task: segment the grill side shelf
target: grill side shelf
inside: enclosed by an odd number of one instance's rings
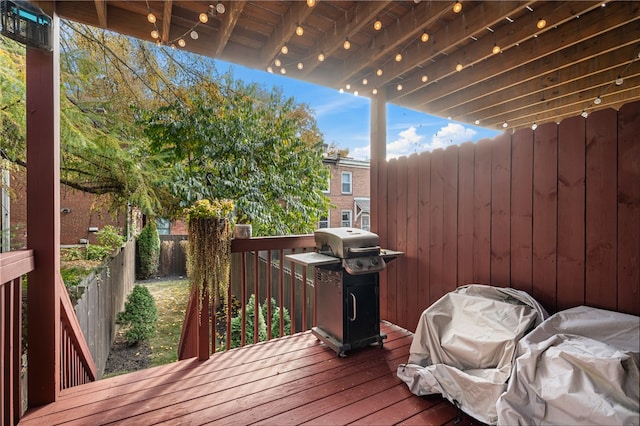
[[[290,254],[285,256],[285,259],[289,260],[295,263],[300,264],[304,266],[319,266],[333,264],[339,264],[341,261],[341,259],[336,257],[323,254],[315,252],[309,252],[305,253]]]

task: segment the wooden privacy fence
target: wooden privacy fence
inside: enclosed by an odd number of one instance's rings
[[[132,290],[135,283],[135,240],[130,240],[107,264],[83,281],[79,286],[83,290],[82,295],[75,305],[75,311],[79,325],[86,339],[88,347],[95,361],[98,378],[102,376],[116,331],[115,325],[117,313],[123,310],[127,296]]]
[[[414,331],[421,312],[440,297],[460,285],[478,283],[512,287],[526,291],[533,296],[551,313],[581,304],[640,315],[640,101],[623,106],[619,111],[608,109],[592,113],[587,118],[577,117],[538,126],[535,131],[526,129],[475,144],[469,143],[392,160],[380,167],[376,205],[379,213],[378,230],[386,247],[404,251],[406,255],[389,264],[381,279],[381,314],[383,318]]]
[[[186,252],[181,241],[188,241],[188,235],[160,235],[161,249],[159,267],[159,275],[164,276],[181,276],[186,277]]]

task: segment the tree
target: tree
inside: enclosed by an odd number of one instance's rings
[[[255,235],[277,235],[311,232],[320,216],[328,210],[328,200],[322,193],[328,178],[328,171],[322,166],[322,138],[306,105],[297,105],[292,98],[284,99],[280,90],[273,89],[269,94],[254,84],[247,85],[227,74],[223,79],[201,81],[198,86],[187,87],[180,93],[181,98],[159,109],[140,109],[138,122],[143,125],[153,154],[164,158],[170,167],[163,172],[165,187],[177,196],[175,209],[203,198],[221,198],[235,200],[237,219],[251,221]]]

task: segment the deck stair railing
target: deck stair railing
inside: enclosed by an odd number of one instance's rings
[[[312,277],[306,268],[296,265],[285,259],[286,254],[299,252],[312,251],[315,246],[314,235],[290,235],[292,236],[264,237],[233,240],[231,249],[232,255],[231,275],[227,298],[230,303],[230,309],[210,307],[207,300],[200,304],[196,294],[192,293],[187,308],[178,351],[179,359],[185,359],[198,356],[201,360],[208,359],[209,355],[217,350],[223,350],[232,348],[232,318],[236,318],[236,327],[239,318],[240,333],[240,347],[259,341],[260,312],[258,306],[263,306],[267,340],[285,334],[285,314],[274,315],[274,309],[282,314],[286,309],[290,316],[290,334],[309,329],[315,322],[315,298]],[[247,310],[247,303],[253,293],[255,307],[252,312]],[[198,308],[202,309],[202,317],[210,320],[200,323]]]

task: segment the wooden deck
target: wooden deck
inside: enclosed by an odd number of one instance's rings
[[[407,361],[412,335],[399,327],[383,322],[380,330],[388,336],[383,348],[372,347],[350,352],[346,358],[340,358],[308,332],[215,354],[205,363],[192,359],[66,389],[56,403],[30,410],[21,421],[22,425],[52,425],[63,424],[86,425],[111,424],[143,425],[160,424],[222,424],[227,425],[270,424],[361,424],[365,425],[406,424],[468,425],[481,423],[461,414],[454,406],[439,396],[417,397],[396,376],[396,366]]]

